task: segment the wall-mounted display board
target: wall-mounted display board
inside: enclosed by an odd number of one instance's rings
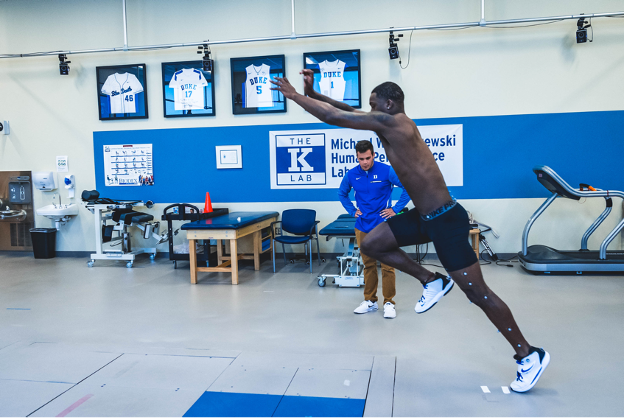
[[[360,62],[360,50],[347,50],[341,51],[304,53],[303,57],[304,61],[304,68],[314,71],[314,90],[335,100],[343,102],[354,108],[361,108],[361,85]]]
[[[144,119],[148,117],[146,74],[146,68],[145,64],[109,66],[96,67],[96,71],[98,98],[99,120],[136,119]]]
[[[267,56],[244,58],[231,58],[232,101],[233,114],[281,113],[286,112],[286,101],[281,92],[270,90],[273,86],[269,80],[275,77],[285,77],[285,59],[284,55]]]
[[[162,63],[163,103],[164,117],[173,117],[215,116],[214,69],[210,72],[202,70],[202,60],[194,61]]]

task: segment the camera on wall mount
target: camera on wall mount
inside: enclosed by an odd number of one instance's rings
[[[207,44],[208,40],[202,46],[198,46],[197,54],[203,54],[202,61],[202,67],[203,71],[212,73],[214,69],[214,60],[210,58],[211,52],[209,45]]]
[[[576,41],[578,43],[584,43],[588,41],[592,43],[593,39],[588,39],[587,34],[587,29],[592,27],[590,22],[588,25],[588,21],[583,18],[579,18],[577,22]]]
[[[67,57],[66,54],[60,54],[58,55],[59,61],[59,67],[60,75],[68,75],[70,70],[70,66],[68,64],[72,62],[70,61],[66,61]]]
[[[391,61],[393,59],[398,59],[399,57],[399,49],[397,44],[395,43],[400,41],[399,37],[400,38],[404,36],[402,34],[398,34],[397,38],[394,36],[393,31],[390,31],[389,38],[389,46],[388,50]]]

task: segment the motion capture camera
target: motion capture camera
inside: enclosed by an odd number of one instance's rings
[[[201,46],[198,46],[198,49],[197,54],[204,54],[202,58],[202,70],[206,72],[212,72],[214,68],[214,61],[210,57],[211,52],[209,47],[207,43],[206,43]]]
[[[60,54],[58,55],[59,61],[59,67],[60,75],[68,75],[70,70],[70,66],[68,64],[72,62],[70,61],[66,61],[66,57],[67,58],[65,54]]]
[[[588,41],[587,34],[587,28],[590,28],[592,24],[586,25],[588,23],[584,18],[580,18],[577,23],[576,40],[577,43],[584,43]]]
[[[400,33],[396,38],[394,35],[392,31],[391,31],[389,35],[389,46],[388,50],[390,59],[398,59],[399,57],[399,49],[397,44],[395,43],[400,41],[399,37],[403,37],[402,33],[401,35]]]

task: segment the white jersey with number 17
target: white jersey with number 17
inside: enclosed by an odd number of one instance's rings
[[[259,67],[250,64],[246,69],[245,94],[245,108],[269,107],[273,107],[273,100],[270,81],[270,66],[263,64]]]
[[[204,109],[204,87],[208,84],[201,71],[194,69],[184,69],[175,72],[168,86],[174,90],[174,106],[175,110]]]

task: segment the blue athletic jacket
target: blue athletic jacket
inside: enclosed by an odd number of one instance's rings
[[[406,206],[410,199],[392,167],[383,163],[375,162],[367,173],[358,165],[348,171],[341,183],[338,194],[340,201],[345,209],[351,216],[355,216],[357,210],[349,198],[349,192],[354,188],[357,207],[363,214],[357,218],[355,226],[358,230],[368,233],[385,219],[379,213],[390,206],[396,214]],[[392,208],[391,192],[394,186],[401,187],[403,191],[396,205]]]

